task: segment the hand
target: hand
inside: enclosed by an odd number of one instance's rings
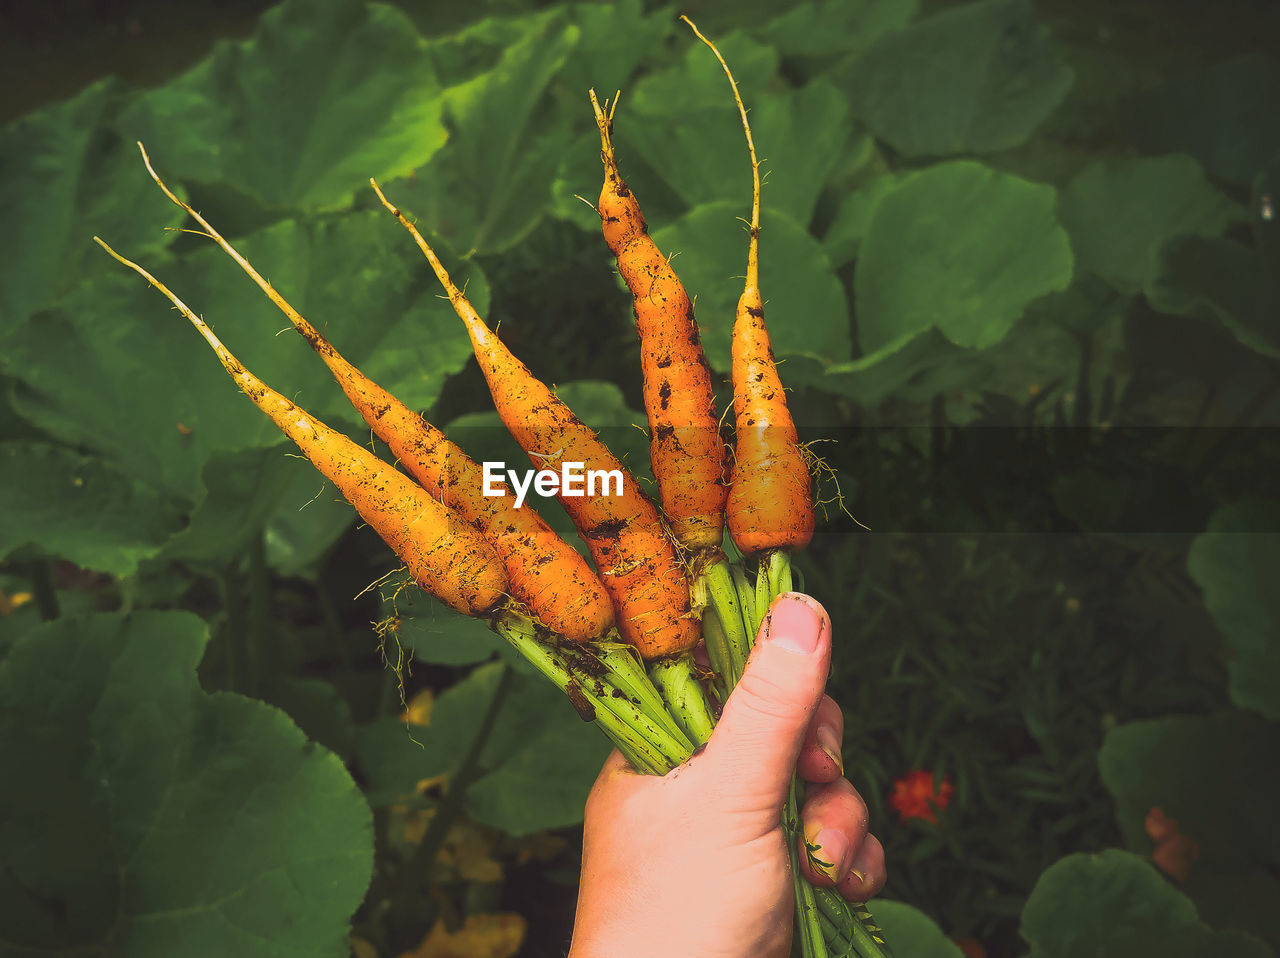
[[[823,693],[831,655],[830,620],[816,600],[794,592],[777,597],[764,621],[742,679],[730,697],[706,749],[663,777],[636,773],[616,750],[607,760],[587,800],[582,873],[570,958],[681,958],[686,955],[779,958],[788,956],[794,918],[794,894],[781,816],[794,770],[810,783],[801,812],[807,841],[821,846],[814,856],[830,864],[830,875],[811,870],[802,844],[799,850],[804,874],[816,884],[834,886],[849,900],[864,901],[879,892],[886,880],[882,845],[869,832],[866,804],[842,774],[840,753],[843,725],[840,708]]]

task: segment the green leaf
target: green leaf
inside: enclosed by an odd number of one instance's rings
[[[0,558],[27,544],[37,544],[47,552],[66,559],[83,568],[125,576],[133,573],[141,560],[156,555],[167,538],[180,528],[173,506],[141,482],[125,476],[98,459],[78,454],[66,448],[42,442],[15,441],[0,443],[0,502],[4,503],[4,522],[0,526]]]
[[[759,28],[758,35],[785,56],[824,56],[862,51],[883,34],[901,28],[911,21],[918,9],[918,0],[818,0],[798,4]]]
[[[1253,709],[1274,720],[1280,719],[1280,598],[1274,586],[1280,571],[1280,504],[1267,500],[1244,500],[1221,507],[1210,518],[1207,530],[1193,542],[1188,559],[1188,570],[1203,592],[1205,605],[1226,640],[1230,651],[1227,663],[1232,701],[1242,708]]]
[[[49,624],[22,639],[0,665],[0,696],[8,717],[0,726],[0,763],[23,774],[0,794],[0,844],[7,865],[0,877],[0,932],[8,953],[81,951],[114,954],[125,940],[130,955],[229,954],[267,957],[344,954],[348,917],[360,902],[373,870],[370,811],[337,757],[307,741],[285,714],[266,704],[226,693],[204,694],[194,672],[207,640],[204,623],[186,612],[144,612],[129,616],[99,615]]]
[[[1032,301],[1048,293],[1067,288],[1072,276],[1072,257],[1068,237],[1054,216],[1055,190],[969,161],[954,161],[933,166],[913,176],[876,203],[859,255],[854,282],[860,343],[868,353],[933,326],[958,345],[984,348],[1002,339]]]
[[[610,4],[576,3],[569,7],[569,18],[580,32],[580,39],[560,74],[558,82],[578,100],[586,115],[591,115],[586,91],[594,88],[599,96],[613,98],[614,92],[625,86],[639,64],[657,48],[659,44],[672,30],[674,18],[670,7],[659,7],[646,16],[642,0],[618,0]]]
[[[833,220],[823,237],[822,243],[834,267],[840,267],[855,259],[868,229],[874,209],[880,200],[907,179],[909,175],[889,173],[877,176],[858,189],[843,196],[838,204]]]
[[[652,104],[640,103],[633,112],[624,108],[615,118],[619,163],[625,179],[628,155],[640,155],[690,207],[717,200],[734,201],[744,216],[749,214],[751,195],[750,163],[739,113],[734,106],[727,83],[722,73],[706,80],[720,96],[714,106],[694,106],[705,98],[697,94],[664,106],[661,112],[651,114]],[[761,93],[749,102],[752,131],[766,184],[763,191],[770,207],[805,225],[811,218],[823,185],[840,161],[851,129],[846,98],[827,80],[817,80],[798,90]]]
[[[13,403],[20,414],[65,441],[98,451],[124,472],[170,494],[193,500],[200,496],[202,470],[216,452],[273,446],[281,440],[277,427],[241,395],[197,332],[139,277],[119,265],[114,271],[71,292],[58,310],[35,317],[0,344],[0,367],[23,384]],[[237,243],[238,248],[352,362],[414,409],[435,401],[448,376],[462,367],[472,352],[463,328],[404,230],[382,211],[277,223]],[[267,383],[337,429],[359,420],[321,360],[295,334],[275,335],[289,323],[223,252],[207,245],[180,259],[147,260],[148,268],[195,310],[203,314],[232,352]],[[488,309],[488,290],[477,267],[469,265],[455,272],[479,310]]]
[[[285,711],[309,738],[345,759],[353,750],[355,732],[349,705],[330,682],[314,678],[303,679],[286,676],[275,682],[266,697],[271,704]]]
[[[1170,241],[1159,251],[1158,271],[1147,290],[1148,298],[1157,309],[1175,314],[1207,317],[1218,320],[1244,345],[1265,356],[1280,359],[1280,281],[1276,273],[1280,257],[1269,256],[1264,248],[1251,248],[1231,239],[1190,236]]]
[[[1128,723],[1109,730],[1097,758],[1102,780],[1115,799],[1119,823],[1131,849],[1150,848],[1143,823],[1150,809],[1157,806],[1179,822],[1181,832],[1197,842],[1204,857],[1233,862],[1280,862],[1280,836],[1271,825],[1280,794],[1280,728],[1248,713],[1232,711],[1206,717],[1176,716]]]
[[[1198,164],[1187,155],[1098,161],[1078,173],[1060,195],[1059,214],[1069,233],[1078,264],[1101,275],[1121,293],[1139,292],[1156,277],[1156,249],[1169,238],[1187,234],[1214,236],[1245,215],[1242,208],[1209,184]]]
[[[189,525],[165,544],[163,558],[217,566],[231,562],[243,554],[274,512],[297,474],[310,470],[318,486],[324,481],[305,460],[300,460],[295,446],[284,443],[267,448],[214,453],[203,470],[205,494],[191,514]]]
[[[817,388],[847,396],[864,405],[874,405],[919,377],[923,371],[933,369],[947,370],[968,351],[953,344],[933,327],[918,333],[905,335],[858,359],[835,364],[823,369],[815,362],[790,362],[784,372],[788,383],[803,382]],[[936,383],[927,387],[929,398],[937,391]]]
[[[1141,147],[1151,153],[1184,152],[1196,157],[1210,175],[1243,186],[1249,186],[1258,172],[1280,152],[1280,125],[1264,120],[1280,114],[1280,59],[1252,52],[1180,77],[1134,99],[1126,117],[1126,127]]]
[[[321,475],[296,459],[289,459],[299,467],[293,470],[293,480],[281,495],[276,510],[268,519],[263,531],[267,561],[271,568],[286,576],[316,577],[320,562],[357,517],[355,511]]]
[[[843,289],[818,241],[801,224],[767,206],[761,213],[761,286],[765,299],[766,316],[775,356],[805,355],[826,363],[848,360],[851,350],[848,311]],[[746,264],[747,236],[739,217],[748,211],[743,203],[718,202],[700,205],[671,225],[652,234],[659,247],[677,257],[672,261],[696,307],[707,359],[716,370],[729,370],[732,327]]]
[[[1022,912],[1021,936],[1031,944],[1030,958],[1209,958],[1215,955],[1231,955],[1235,958],[1271,958],[1273,952],[1259,940],[1237,932],[1215,932],[1198,919],[1194,905],[1165,880],[1151,865],[1125,851],[1109,850],[1097,855],[1072,855],[1058,861],[1040,876]]]
[[[579,40],[578,28],[564,23],[561,12],[554,10],[538,16],[517,42],[505,49],[495,67],[445,92],[443,100],[450,142],[409,180],[391,184],[386,191],[389,199],[445,237],[464,254],[502,252],[530,232],[551,204],[551,185],[567,134],[561,119],[540,110],[547,87]]]
[[[529,698],[534,707],[543,710],[547,718],[536,733],[529,733],[528,723],[520,723],[525,732],[520,745],[493,771],[470,787],[467,798],[468,813],[474,818],[517,836],[581,823],[587,795],[612,745],[592,723],[584,722],[559,691],[539,676],[528,680],[537,684],[538,692]],[[519,703],[511,703],[502,719],[507,724],[524,713]]]
[[[647,74],[637,82],[626,101],[635,112],[653,117],[669,116],[675,107],[691,112],[718,110],[734,113],[732,94],[722,67],[706,46],[690,33],[686,33],[684,54],[673,66]],[[749,106],[755,102],[760,92],[769,87],[777,71],[780,56],[772,45],[758,42],[740,30],[715,38],[715,43],[733,71],[744,102]]]
[[[849,91],[855,114],[897,151],[908,156],[933,156],[1004,149],[1021,144],[1064,98],[1073,83],[1073,72],[1053,58],[1045,31],[1036,20],[1030,0],[983,0],[954,7],[884,36],[841,72],[842,86]]]
[[[186,74],[143,96],[122,116],[118,126],[129,139],[142,139],[161,173],[179,179],[229,183],[274,207],[332,209],[348,205],[355,193],[367,191],[369,177],[386,180],[405,175],[426,163],[448,139],[442,120],[441,89],[424,41],[404,14],[392,6],[347,0],[289,0],[265,12],[252,39],[219,44],[211,55]]]
[[[414,660],[432,664],[456,666],[474,664],[486,660],[507,643],[481,620],[456,613],[422,590],[406,589],[392,602],[384,602],[383,617],[400,616],[399,640],[414,652]]]
[[[147,180],[132,140],[121,140],[111,125],[126,96],[118,81],[107,80],[91,85],[75,97],[26,116],[0,130],[0,221],[6,224],[0,238],[0,338],[32,314],[107,267],[92,240],[94,234],[107,236],[129,248],[149,252],[165,247],[172,237],[161,229],[179,223],[183,215],[177,207],[148,202],[155,187]]]
[[[885,940],[892,947],[895,958],[963,958],[963,952],[954,942],[947,938],[935,922],[924,913],[907,903],[885,899],[874,899],[866,905],[884,931]]]

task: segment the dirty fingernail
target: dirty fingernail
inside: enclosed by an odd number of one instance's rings
[[[824,724],[818,727],[815,734],[816,742],[821,749],[833,762],[842,775],[844,770],[841,745],[839,737],[834,727]]]
[[[806,829],[805,839],[809,849],[809,861],[813,868],[825,875],[834,883],[838,881],[844,861],[849,849],[849,843],[843,832],[837,829],[819,828],[815,835],[811,829]]]
[[[803,654],[810,654],[817,648],[820,635],[824,627],[823,617],[813,601],[797,593],[784,593],[773,603],[766,621],[766,635],[768,641],[790,651]]]

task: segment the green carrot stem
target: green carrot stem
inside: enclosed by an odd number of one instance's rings
[[[763,570],[769,583],[770,598],[792,591],[792,575],[789,555],[784,550],[776,550],[769,553],[762,565]]]
[[[715,666],[723,677],[729,691],[740,679],[754,633],[749,628],[748,610],[744,609],[736,583],[737,576],[742,575],[741,566],[722,560],[707,566],[703,574],[710,609],[714,611],[723,630],[728,647],[727,664],[722,671],[720,666]]]
[[[703,639],[713,674],[711,680],[712,688],[719,702],[723,704],[727,700],[733,668],[733,662],[728,639],[719,613],[710,605],[703,610],[702,623]]]
[[[735,564],[729,568],[746,634],[746,644],[748,651],[753,644],[764,610],[757,611],[755,607],[755,590],[741,565]]]
[[[599,693],[590,681],[580,681],[579,676],[571,673],[556,651],[541,640],[528,620],[511,613],[503,613],[492,626],[502,635],[532,664],[567,694],[584,719],[593,720],[638,770],[661,775],[683,762],[691,750],[673,739],[672,735],[659,727],[628,697],[614,697],[612,688],[601,683]]]
[[[848,942],[853,954],[859,958],[893,958],[893,952],[884,940],[883,931],[864,903],[848,902],[832,888],[815,888],[815,900],[819,910],[840,932]]]
[[[650,721],[662,728],[682,751],[681,762],[691,754],[694,746],[681,726],[669,712],[666,703],[652,682],[635,648],[629,644],[617,642],[602,642],[584,646],[574,645],[565,650],[570,657],[570,666],[574,664],[572,656],[579,653],[589,655],[605,669],[604,681],[623,693]],[[589,665],[586,671],[592,671]]]
[[[796,898],[797,929],[801,935],[802,953],[806,958],[830,958],[814,895],[814,887],[803,877],[800,867],[798,847],[801,831],[797,795],[797,782],[793,776],[784,817],[784,829],[787,839]]]
[[[654,685],[666,703],[668,711],[692,742],[703,744],[710,739],[715,723],[715,719],[707,702],[691,653],[685,653],[679,656],[654,661],[650,663],[649,674]]]

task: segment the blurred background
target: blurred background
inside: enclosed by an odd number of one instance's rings
[[[858,0],[796,3],[362,3],[351,0],[9,3],[0,17],[0,700],[0,954],[346,954],[419,958],[563,955],[576,893],[582,802],[607,749],[603,738],[484,628],[396,585],[394,557],[236,391],[196,333],[156,293],[91,243],[95,233],[172,287],[256,373],[329,423],[371,441],[324,368],[231,261],[184,222],[147,176],[133,143],[349,358],[480,458],[521,461],[495,416],[463,331],[418,252],[366,186],[370,175],[411,215],[510,347],[648,481],[638,356],[629,301],[598,230],[599,146],[586,91],[621,95],[614,123],[619,166],[695,301],[710,364],[725,377],[751,181],[737,114],[720,66],[677,20],[686,12],[717,42],[739,79],[765,170],[761,276],[774,345],[802,436],[821,459],[819,532],[796,566],[837,625],[831,692],[846,708],[845,765],[888,852],[890,882],[876,908],[900,956],[1273,955],[1280,949],[1280,599],[1280,230],[1280,5],[1265,3]],[[566,517],[551,503],[541,511],[576,544]]]

